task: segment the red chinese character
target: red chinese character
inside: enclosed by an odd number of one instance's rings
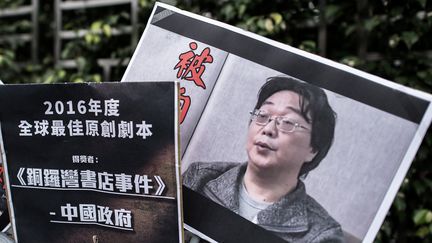
[[[213,63],[213,58],[210,54],[210,48],[206,48],[199,54],[195,54],[193,51],[197,49],[197,45],[195,42],[191,42],[188,46],[192,49],[186,52],[179,55],[179,61],[174,68],[174,70],[179,69],[177,73],[177,78],[186,79],[184,80],[193,81],[196,85],[205,89],[206,87],[201,77],[205,70],[204,63]]]
[[[181,87],[180,90],[180,103],[181,101],[180,108],[181,109],[180,116],[180,124],[182,124],[188,112],[191,102],[191,98],[188,96],[184,95],[186,91],[187,90],[183,87]]]

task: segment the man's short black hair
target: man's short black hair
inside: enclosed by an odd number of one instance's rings
[[[333,142],[336,118],[336,114],[330,106],[328,102],[327,96],[321,88],[290,77],[280,76],[268,78],[265,84],[261,88],[258,94],[258,100],[255,106],[255,109],[259,109],[265,100],[275,93],[281,91],[287,90],[297,93],[300,97],[299,106],[303,117],[311,126],[311,147],[316,154],[312,161],[304,163],[300,171],[299,176],[304,175],[318,166],[321,161],[327,154]]]

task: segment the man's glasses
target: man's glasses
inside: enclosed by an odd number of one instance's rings
[[[286,117],[282,116],[271,116],[268,114],[260,110],[256,109],[252,112],[250,112],[251,116],[251,120],[253,120],[256,124],[261,126],[265,126],[273,120],[275,120],[276,126],[279,131],[287,133],[291,133],[295,131],[300,128],[306,130],[306,131],[310,131],[310,129],[298,123],[293,121]]]

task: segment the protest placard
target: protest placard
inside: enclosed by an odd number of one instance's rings
[[[5,185],[3,180],[4,176],[3,177],[4,173],[3,165],[2,156],[0,156],[0,171],[1,169],[0,176],[0,184],[2,193],[0,193],[1,197],[1,207],[0,211],[2,211],[0,217],[0,230],[7,230],[10,225],[9,214],[8,215],[6,194],[5,187]],[[0,79],[0,85],[4,84],[3,83]]]
[[[181,88],[181,142],[185,220],[186,228],[209,241],[232,242],[269,242],[275,235],[288,241],[309,241],[327,239],[372,242],[379,229],[413,159],[431,120],[431,95],[411,89],[375,76],[214,20],[180,10],[164,4],[156,4],[147,26],[122,80],[179,80]],[[256,183],[259,174],[268,173],[264,181],[274,188],[253,194],[253,189],[264,187],[250,181],[251,170]],[[285,190],[289,192],[266,205],[260,196],[276,194]],[[257,158],[270,157],[275,154],[277,167],[257,163]],[[250,208],[244,212],[241,207],[249,201],[260,209],[249,216]],[[272,179],[284,177],[294,181],[295,188],[281,186],[292,182]],[[290,158],[285,165],[301,161],[300,166],[282,166],[284,158]],[[312,141],[299,146],[301,134],[308,134],[304,139]],[[281,149],[281,140],[294,139]],[[282,109],[278,104],[285,104],[289,111]],[[285,98],[279,99],[282,91],[289,91],[284,93]]]
[[[11,219],[14,230],[14,236],[17,242],[92,242],[97,239],[101,242],[182,242],[183,229],[179,182],[180,178],[178,151],[177,114],[178,84],[172,82],[128,83],[28,85],[0,85],[0,113],[2,145],[1,150],[4,163]]]

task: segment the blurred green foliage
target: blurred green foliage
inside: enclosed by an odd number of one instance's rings
[[[237,26],[241,28],[313,53],[324,54],[328,58],[402,84],[428,92],[432,92],[432,1],[423,0],[393,1],[388,0],[374,1],[359,0],[355,1],[328,0],[324,1],[276,0],[271,1],[253,0],[214,1],[210,0],[170,0],[165,2],[183,9]],[[130,46],[130,40],[113,36],[112,29],[125,24],[130,20],[130,9],[115,7],[99,11],[82,10],[69,17],[63,19],[63,29],[73,30],[84,28],[90,31],[81,38],[74,39],[65,44],[61,54],[62,58],[71,58],[77,62],[78,69],[55,68],[53,54],[54,22],[54,1],[40,1],[39,26],[40,30],[39,61],[35,63],[29,63],[30,58],[23,42],[12,41],[0,43],[0,78],[6,83],[38,83],[102,81],[102,71],[97,64],[97,58],[104,57],[129,58],[134,47]],[[432,166],[430,162],[432,147],[432,137],[429,131],[401,187],[377,237],[376,242],[432,242]],[[30,20],[0,20],[0,35],[27,32],[30,27]],[[139,0],[139,33],[143,30],[155,1],[151,0]],[[0,4],[0,9],[13,8],[26,4],[29,0],[2,0]],[[114,67],[112,80],[119,80],[124,72],[125,66]],[[319,43],[319,31],[325,34],[325,43]]]

